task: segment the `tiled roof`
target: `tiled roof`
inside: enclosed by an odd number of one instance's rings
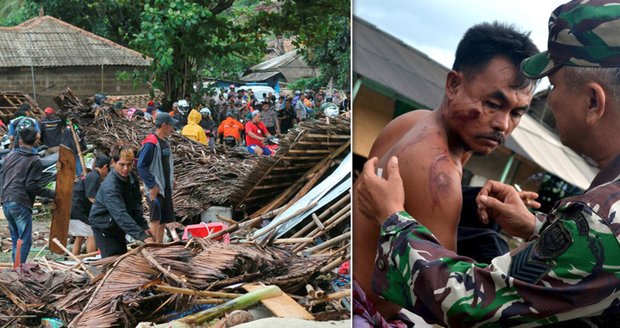
[[[151,59],[144,56],[140,53],[50,16],[40,16],[32,19],[14,27],[6,27],[0,28],[0,67],[52,67],[75,66],[149,66]]]

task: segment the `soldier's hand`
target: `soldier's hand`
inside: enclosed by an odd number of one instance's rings
[[[151,201],[154,201],[156,198],[159,192],[159,186],[157,185],[155,185],[150,191],[149,197]]]
[[[376,165],[379,159],[374,157],[367,161],[361,174],[356,189],[358,200],[357,204],[366,217],[373,218],[380,226],[391,214],[404,209],[404,189],[402,180],[400,176],[397,158],[393,157],[388,161],[386,169],[382,174],[386,179],[377,175],[377,170]]]
[[[483,223],[488,223],[491,217],[510,235],[527,239],[533,233],[535,225],[535,216],[529,212],[519,193],[511,186],[495,181],[489,180],[482,188],[477,197],[476,202],[478,206],[478,214]]]

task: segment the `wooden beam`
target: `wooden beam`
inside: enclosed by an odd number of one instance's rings
[[[296,150],[289,150],[288,153],[291,154],[328,154],[332,153],[332,150],[326,149],[300,149]]]
[[[318,156],[286,156],[282,158],[285,160],[320,160],[325,156],[320,155]]]
[[[75,158],[71,149],[63,145],[59,146],[59,158],[57,163],[56,188],[55,190],[56,196],[54,200],[54,207],[52,213],[52,217],[49,240],[49,250],[57,254],[64,254],[63,249],[54,243],[53,239],[58,239],[63,246],[66,246],[67,241],[72,199],[73,184],[75,177]]]
[[[306,133],[305,138],[322,138],[337,139],[341,139],[346,140],[351,139],[351,136],[349,135],[338,135],[318,134],[307,134]]]

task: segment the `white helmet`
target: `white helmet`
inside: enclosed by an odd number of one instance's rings
[[[201,109],[200,112],[202,114],[212,115],[211,114],[211,112],[209,108],[205,107]]]
[[[177,102],[178,108],[180,113],[184,115],[185,113],[189,111],[189,103],[184,99],[182,99]]]

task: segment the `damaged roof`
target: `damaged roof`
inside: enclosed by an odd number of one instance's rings
[[[50,16],[41,16],[29,20],[15,27],[0,27],[0,67],[6,68],[13,67],[53,67],[76,66],[138,66],[142,67],[150,65],[151,59],[136,51],[130,49],[104,38]]]

